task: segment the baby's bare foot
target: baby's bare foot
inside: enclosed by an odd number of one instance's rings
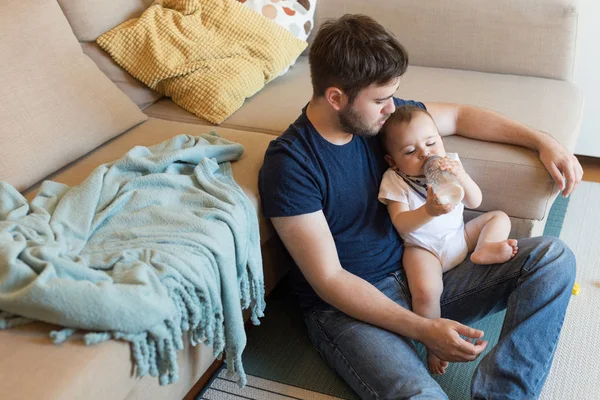
[[[518,241],[514,239],[508,239],[501,242],[489,242],[480,244],[470,257],[472,262],[476,264],[493,264],[506,262],[515,256],[518,251]]]
[[[427,355],[428,367],[431,373],[436,375],[440,375],[444,374],[449,363],[440,359],[432,353],[428,351]]]

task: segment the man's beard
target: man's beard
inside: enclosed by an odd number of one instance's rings
[[[338,113],[339,121],[342,128],[345,132],[362,137],[372,137],[378,134],[381,129],[381,127],[378,120],[374,126],[370,126],[361,115],[354,110],[349,104],[345,108]]]

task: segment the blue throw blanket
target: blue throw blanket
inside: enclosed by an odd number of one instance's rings
[[[99,166],[78,186],[72,187],[49,181],[43,183],[36,197],[30,203],[11,185],[0,181],[0,330],[37,320],[59,325],[66,329],[50,333],[55,342],[62,342],[78,329],[89,331],[83,338],[87,345],[114,338],[130,342],[137,375],[158,375],[162,386],[178,380],[176,351],[183,348],[182,333],[187,332],[192,346],[201,343],[211,346],[216,357],[226,352],[228,370],[245,383],[241,354],[246,344],[242,308],[252,307],[252,322],[258,324],[264,310],[264,286],[257,216],[254,207],[233,179],[229,161],[240,159],[243,147],[212,134],[196,137],[181,135],[153,147],[135,147],[119,160]]]

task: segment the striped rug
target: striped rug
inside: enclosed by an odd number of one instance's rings
[[[200,400],[228,400],[245,399],[268,400],[301,400],[305,399],[318,400],[344,400],[338,397],[335,397],[270,380],[254,376],[248,376],[247,384],[244,388],[240,388],[238,384],[232,380],[227,378],[227,371],[222,367],[213,379],[208,388],[197,398]]]
[[[541,396],[542,400],[559,400],[575,398],[598,398],[600,391],[600,369],[595,366],[600,358],[600,348],[597,344],[600,333],[600,232],[600,184],[583,182],[570,199],[557,198],[550,212],[544,234],[550,236],[560,236],[575,252],[578,263],[577,279],[581,286],[581,293],[573,298],[569,307],[553,366]],[[248,344],[242,358],[248,375],[248,385],[243,389],[227,378],[224,369],[218,372],[197,399],[221,399],[225,400],[248,399],[284,400],[295,399],[358,399],[354,392],[325,364],[311,344],[301,317],[283,281],[270,295],[265,317],[260,326],[252,327],[248,332]],[[471,363],[452,363],[445,375],[435,378],[452,400],[466,400],[470,398],[469,391],[471,377],[478,361]],[[485,331],[491,346],[496,344],[504,313],[487,317],[472,326]],[[418,344],[419,352],[424,356],[424,348]]]

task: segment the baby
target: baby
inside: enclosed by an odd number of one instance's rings
[[[429,318],[440,318],[440,298],[443,290],[442,273],[458,265],[472,252],[470,259],[474,264],[489,264],[502,263],[514,257],[517,252],[517,240],[507,239],[511,226],[508,216],[500,211],[488,212],[464,224],[463,219],[464,206],[474,209],[481,204],[482,194],[480,189],[464,170],[456,154],[446,154],[437,126],[426,110],[412,106],[404,106],[396,109],[386,122],[380,134],[386,154],[385,158],[390,168],[384,174],[379,193],[379,200],[387,206],[392,222],[404,241],[403,263],[412,297],[412,308],[416,314]],[[427,158],[434,155],[444,157],[438,161],[440,168],[454,174],[464,190],[464,199],[457,204],[441,204],[423,175],[423,168]],[[430,371],[435,374],[444,374],[448,363],[428,351],[427,359]]]

